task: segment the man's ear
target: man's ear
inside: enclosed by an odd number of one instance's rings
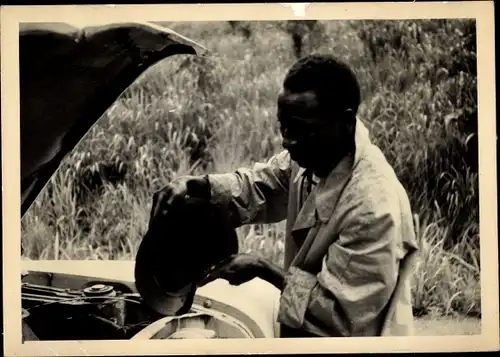
[[[345,112],[345,121],[347,130],[349,135],[354,135],[356,127],[356,116],[353,110],[351,109],[347,109]]]

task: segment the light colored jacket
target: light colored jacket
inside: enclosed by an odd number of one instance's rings
[[[301,331],[306,335],[325,336],[367,336],[412,335],[413,327],[410,282],[417,247],[412,214],[407,194],[380,150],[370,142],[367,128],[358,119],[355,136],[356,150],[354,155],[347,157],[324,179],[318,182],[303,203],[304,170],[291,160],[287,151],[280,152],[265,163],[257,163],[251,169],[242,168],[230,173],[209,175],[214,203],[226,206],[236,226],[259,223],[272,223],[287,220],[285,247],[286,284],[280,298],[278,321],[282,327],[282,337],[287,337],[286,330]]]

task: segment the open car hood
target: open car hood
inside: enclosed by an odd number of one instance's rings
[[[64,23],[30,23],[20,25],[19,45],[20,53],[21,182],[21,215],[22,217],[59,167],[62,161],[113,103],[144,71],[162,59],[178,54],[205,55],[209,52],[202,46],[164,27],[147,23],[118,23],[91,25],[75,25]]]

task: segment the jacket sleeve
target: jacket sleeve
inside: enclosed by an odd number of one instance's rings
[[[235,227],[246,224],[267,223],[276,223],[285,219],[287,215],[289,182],[291,171],[291,160],[287,151],[283,151],[270,158],[266,163],[256,163],[251,169],[240,168],[230,173],[208,175],[211,188],[212,203],[226,207]]]
[[[290,327],[307,331],[319,336],[353,336],[374,335],[384,316],[382,316],[396,286],[400,254],[398,222],[402,218],[384,201],[360,212],[355,206],[360,207],[358,203],[346,210],[343,227],[337,239],[329,246],[328,251],[322,262],[322,269],[316,276],[292,266],[289,270],[284,289],[280,301],[279,322]]]

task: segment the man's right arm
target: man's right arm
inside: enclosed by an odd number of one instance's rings
[[[287,214],[289,183],[291,172],[291,160],[288,151],[282,151],[274,156],[265,163],[256,163],[251,169],[245,168],[240,168],[231,173],[215,174],[208,175],[211,193],[211,201],[226,208],[235,227],[247,224],[266,223],[274,223],[284,220]]]

